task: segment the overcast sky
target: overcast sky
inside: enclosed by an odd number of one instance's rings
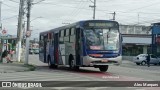
[[[39,33],[40,32],[51,29],[57,27],[65,25],[64,23],[72,23],[81,20],[93,19],[93,8],[89,7],[89,6],[94,4],[92,2],[95,0],[45,0],[40,3],[36,4],[33,5],[31,11],[31,20],[32,37],[37,37]],[[113,14],[110,13],[116,12],[116,22],[117,20],[120,24],[131,25],[137,24],[144,25],[151,25],[151,23],[158,22],[160,21],[160,0],[96,0],[96,19],[104,19],[109,20],[113,18]],[[19,1],[21,0],[2,0],[2,8],[1,12],[2,14],[1,18],[3,26],[6,29],[8,34],[16,35],[17,33],[18,16],[19,10]],[[33,3],[40,1],[41,0],[34,0]],[[26,15],[25,17],[25,22],[26,20]],[[37,18],[37,17],[41,17],[42,18]]]

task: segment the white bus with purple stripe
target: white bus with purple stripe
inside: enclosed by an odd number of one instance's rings
[[[84,20],[86,21],[81,21],[68,25],[57,28],[47,31],[40,33],[40,48],[39,57],[42,62],[50,64],[49,65],[49,67],[53,67],[56,68],[60,65],[63,65],[68,66],[73,69],[79,69],[79,67],[92,67],[99,68],[101,72],[102,71],[107,71],[108,69],[108,65],[118,65],[121,63],[122,59],[122,38],[119,30],[119,26],[118,22],[114,21],[104,20]]]

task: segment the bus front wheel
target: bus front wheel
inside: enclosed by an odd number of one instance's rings
[[[102,72],[106,72],[108,69],[108,65],[104,66],[99,66],[99,70]]]

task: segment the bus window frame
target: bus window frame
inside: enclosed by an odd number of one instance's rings
[[[67,36],[66,35],[66,30],[65,28],[63,37]]]
[[[69,39],[69,29],[65,29],[65,34],[63,38],[65,39],[62,41],[66,42],[69,42],[70,38]],[[68,33],[68,36],[67,34]],[[68,31],[68,32],[67,32],[67,31]]]
[[[64,30],[60,30],[60,34],[59,37],[60,35],[59,39],[59,43],[64,43]]]
[[[71,43],[75,42],[76,37],[75,37],[76,35],[75,35],[75,32],[76,30],[75,30],[76,28],[73,27],[73,28],[70,29],[69,41]],[[73,32],[73,33],[72,32]],[[74,39],[73,38],[74,38]],[[73,39],[73,40],[72,39]],[[71,40],[72,40],[72,41]]]
[[[69,36],[70,32],[70,29],[66,29],[65,32],[65,36]]]
[[[61,30],[61,36],[59,37],[64,37],[64,30]]]
[[[71,28],[70,36],[71,35],[75,35],[75,28]],[[73,30],[73,34],[72,32]]]

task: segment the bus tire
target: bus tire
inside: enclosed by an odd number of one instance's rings
[[[106,72],[108,69],[108,65],[104,65],[106,66],[99,66],[99,70],[102,72]]]

